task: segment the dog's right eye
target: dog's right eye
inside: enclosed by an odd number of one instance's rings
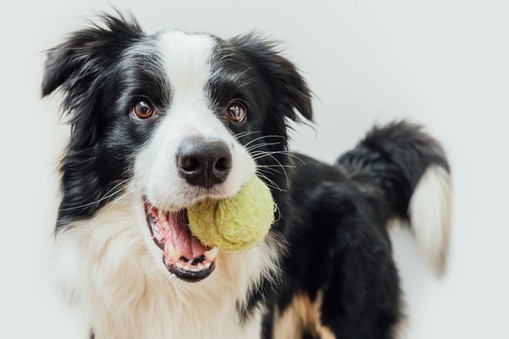
[[[147,119],[153,116],[155,112],[155,108],[153,104],[148,100],[140,100],[133,106],[132,110],[132,114],[136,117],[140,119]]]
[[[246,107],[243,103],[238,100],[234,100],[229,103],[229,104],[226,111],[226,115],[229,120],[236,123],[243,123],[246,121],[247,117],[247,111]]]

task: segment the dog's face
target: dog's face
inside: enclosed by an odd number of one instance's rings
[[[311,119],[310,92],[292,64],[276,52],[271,44],[253,35],[224,40],[204,34],[188,34],[176,31],[145,35],[136,24],[120,18],[105,17],[104,27],[95,27],[77,32],[66,41],[49,52],[43,84],[43,96],[60,87],[64,93],[63,109],[70,114],[72,129],[70,144],[61,165],[63,198],[59,213],[58,228],[76,220],[92,218],[104,205],[128,195],[138,202],[141,232],[153,240],[150,251],[160,258],[163,251],[163,263],[170,272],[187,281],[202,280],[213,271],[217,249],[206,248],[190,232],[187,226],[187,207],[206,197],[225,198],[235,195],[244,183],[256,174],[273,190],[285,190],[288,184],[284,172],[288,164],[286,119],[297,120],[296,109],[306,118]]]

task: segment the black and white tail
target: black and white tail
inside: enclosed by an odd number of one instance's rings
[[[451,225],[452,193],[449,166],[442,147],[436,140],[422,131],[420,126],[404,122],[397,122],[381,127],[374,127],[355,148],[338,159],[337,165],[345,169],[354,181],[358,183],[362,190],[371,196],[373,202],[385,206],[387,219],[398,218],[409,220],[417,241],[434,272],[438,275],[444,273]]]

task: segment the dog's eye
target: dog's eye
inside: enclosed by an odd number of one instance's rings
[[[141,119],[147,119],[153,116],[155,112],[155,109],[152,103],[148,100],[140,100],[133,106],[132,110],[132,114],[138,118]]]
[[[226,112],[227,117],[230,121],[238,123],[242,123],[246,121],[247,115],[247,110],[244,104],[238,101],[234,100],[228,105]]]

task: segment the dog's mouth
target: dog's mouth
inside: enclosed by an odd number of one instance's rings
[[[214,271],[215,265],[215,259],[218,253],[218,248],[209,248],[203,245],[191,232],[188,225],[187,209],[185,209],[175,212],[161,210],[145,201],[145,209],[147,224],[154,242],[163,252],[163,262],[169,271],[182,280],[189,282],[197,282],[207,277]]]

